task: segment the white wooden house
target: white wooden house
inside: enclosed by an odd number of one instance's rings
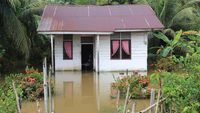
[[[54,5],[50,5],[45,7],[40,24],[37,31],[41,34],[47,34],[51,36],[52,42],[54,41],[54,45],[52,51],[54,53],[55,61],[55,70],[82,70],[89,69],[97,71],[115,71],[134,70],[147,71],[147,48],[148,42],[147,35],[149,31],[154,30],[159,30],[164,27],[155,14],[151,7],[147,5],[124,5],[102,6],[86,6]]]

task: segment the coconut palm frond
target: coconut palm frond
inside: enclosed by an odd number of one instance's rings
[[[200,18],[196,18],[191,21],[187,21],[189,20],[185,19],[178,23],[171,27],[177,26],[181,26],[182,29],[187,30],[191,29],[196,30],[200,30]]]
[[[35,8],[41,8],[46,7],[44,6],[48,4],[48,2],[46,1],[39,1],[41,0],[29,3],[26,7],[23,8],[25,9],[27,9],[32,8],[30,9]]]
[[[200,0],[191,0],[189,1],[180,8],[179,10],[181,10],[188,7],[191,7],[200,3]]]
[[[14,11],[16,11],[18,7],[22,6],[21,5],[21,4],[20,0],[7,0],[8,2],[12,7]]]
[[[159,0],[147,0],[148,4],[153,8],[156,14],[156,15],[160,15],[161,12],[163,8],[164,1],[162,0],[157,1]]]
[[[18,50],[22,53],[26,55],[27,58],[29,55],[29,40],[26,34],[26,33],[25,29],[23,25],[18,19],[13,11],[14,10],[10,7],[9,6],[8,2],[4,2],[7,0],[4,0],[3,4],[1,4],[0,8],[1,6],[0,14],[2,14],[2,17],[0,17],[3,21],[4,22],[3,25],[4,30],[8,37],[12,39],[14,43],[14,44]]]
[[[19,16],[20,19],[22,20],[26,19],[24,20],[29,19],[26,17],[30,17],[32,15],[37,15],[41,16],[42,14],[43,8],[29,8],[31,9],[24,10]]]
[[[146,0],[136,0],[135,2],[138,4],[148,4],[148,1]]]
[[[28,20],[32,17],[34,16],[32,15],[37,15],[41,16],[42,14],[43,9],[47,3],[46,1],[33,1],[35,2],[30,2],[27,6],[23,7],[23,11],[21,11],[19,15],[19,19],[23,21],[23,22],[27,22],[25,21]]]
[[[176,13],[177,7],[177,0],[165,0],[164,3],[163,9],[162,10],[159,16],[161,20],[165,25],[167,28],[169,24],[169,20],[171,20]]]
[[[186,17],[190,18],[194,16],[193,10],[195,9],[192,7],[187,7],[189,8],[185,8],[175,14],[173,18],[170,20],[168,28],[169,27],[173,26],[173,24],[175,24],[177,22],[182,22],[179,20],[183,20],[184,17]]]
[[[182,10],[175,15],[171,21],[169,25],[171,27],[178,26],[182,26],[182,28],[186,30],[193,29],[198,30],[199,27],[200,29],[200,24],[199,26],[200,21],[200,17],[197,16],[194,12],[196,9],[193,7],[189,7],[187,8],[186,8]]]

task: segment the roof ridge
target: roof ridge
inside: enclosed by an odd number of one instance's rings
[[[104,7],[109,6],[113,7],[122,6],[147,6],[152,7],[150,5],[146,4],[124,4],[110,5],[91,5],[93,4],[89,5],[77,5],[63,4],[50,4],[46,5],[47,7],[50,6],[62,6],[66,7],[64,6],[69,7],[86,7],[90,6],[97,7]]]

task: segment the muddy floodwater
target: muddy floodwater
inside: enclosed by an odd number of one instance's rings
[[[113,75],[116,77],[119,76],[119,73],[115,73],[107,72],[96,74],[98,73],[92,72],[82,72],[76,71],[72,72],[66,71],[59,71],[61,72],[56,72],[55,81],[55,95],[54,99],[55,113],[117,113],[116,108],[116,99],[112,98],[111,97],[111,83],[114,82]],[[34,102],[30,102],[26,103],[23,103],[23,111],[26,113],[31,113],[29,112],[37,113],[36,110],[36,103]],[[137,104],[136,105],[136,111],[138,111],[143,109],[149,106],[149,100],[147,99],[142,99],[138,100],[135,100]],[[41,110],[43,111],[43,101],[40,102],[41,106]],[[120,103],[124,103],[124,100],[121,100]]]

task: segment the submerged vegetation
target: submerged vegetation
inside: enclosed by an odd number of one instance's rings
[[[16,74],[12,74],[8,76],[5,77],[4,83],[1,84],[0,89],[0,113],[15,113],[17,109],[17,108],[14,90],[12,84],[14,82],[15,82],[16,88],[20,98],[22,98],[23,101],[33,101],[43,98],[44,94],[43,93],[43,77],[42,73],[38,72],[39,71],[32,68],[28,68],[22,73]]]
[[[200,91],[200,81],[199,83],[200,78],[199,75],[187,74],[181,74],[173,72],[158,72],[152,75],[151,74],[151,78],[152,82],[157,83],[158,83],[160,79],[162,82],[162,87],[161,85],[162,92],[162,96],[163,98],[167,97],[166,101],[164,101],[164,105],[163,105],[165,109],[162,111],[160,112],[164,113],[168,113],[170,112],[177,113],[181,112],[182,113],[198,113],[199,110],[200,112],[200,97],[199,99]]]
[[[131,97],[129,98],[134,98],[134,99],[138,98],[142,99],[140,98],[149,98],[150,94],[150,91],[148,87],[149,83],[150,82],[148,77],[144,76],[140,76],[137,72],[134,72],[132,75],[128,76],[124,76],[116,78],[115,77],[115,81],[112,85],[112,88],[116,89],[114,90],[119,90],[122,97],[123,97],[127,96],[125,95],[127,91],[127,88],[130,84],[130,95]]]

